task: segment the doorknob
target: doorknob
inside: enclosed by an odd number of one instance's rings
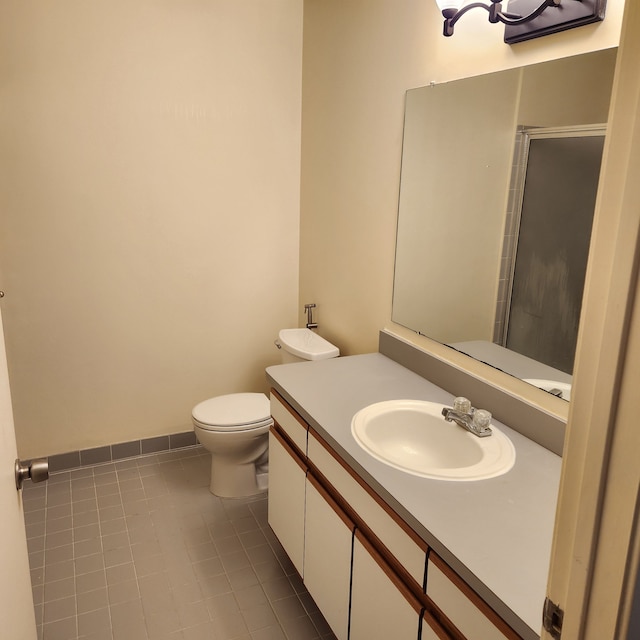
[[[45,481],[49,478],[48,461],[47,457],[24,462],[23,462],[18,459],[15,460],[15,479],[17,491],[21,489],[24,481],[30,477],[33,483]]]

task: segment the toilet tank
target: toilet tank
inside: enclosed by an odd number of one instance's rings
[[[320,360],[339,357],[339,349],[334,345],[312,331],[306,328],[295,328],[293,329],[284,329],[280,331],[276,344],[280,350],[281,358],[282,363],[287,363]]]

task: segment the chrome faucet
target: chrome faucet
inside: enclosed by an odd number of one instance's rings
[[[317,323],[313,322],[312,309],[316,307],[316,303],[312,303],[308,304],[305,304],[304,307],[307,317],[306,328],[313,329],[317,328]]]
[[[452,421],[468,431],[479,437],[486,437],[492,434],[490,426],[492,416],[490,412],[482,409],[475,409],[467,398],[461,397],[454,398],[453,408],[445,407],[441,411],[446,421]]]

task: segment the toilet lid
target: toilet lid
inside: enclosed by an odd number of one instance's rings
[[[247,428],[258,427],[270,422],[270,403],[266,395],[261,393],[238,393],[214,397],[204,401],[195,406],[192,412],[194,420],[205,427],[210,426],[214,428]]]

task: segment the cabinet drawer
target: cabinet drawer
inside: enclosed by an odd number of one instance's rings
[[[431,552],[429,557],[427,575],[427,594],[436,605],[468,640],[522,640],[520,635],[515,632],[439,557],[435,553]]]
[[[270,395],[270,408],[271,414],[274,420],[298,448],[303,455],[307,455],[307,439],[308,425],[304,421],[286,402],[273,388]]]
[[[308,444],[308,460],[334,488],[345,504],[345,509],[356,522],[357,526],[365,531],[370,530],[397,560],[402,567],[395,567],[400,570],[404,569],[416,584],[417,589],[422,590],[425,576],[427,545],[405,525],[391,515],[389,511],[339,462],[329,448],[314,431],[310,429]]]

